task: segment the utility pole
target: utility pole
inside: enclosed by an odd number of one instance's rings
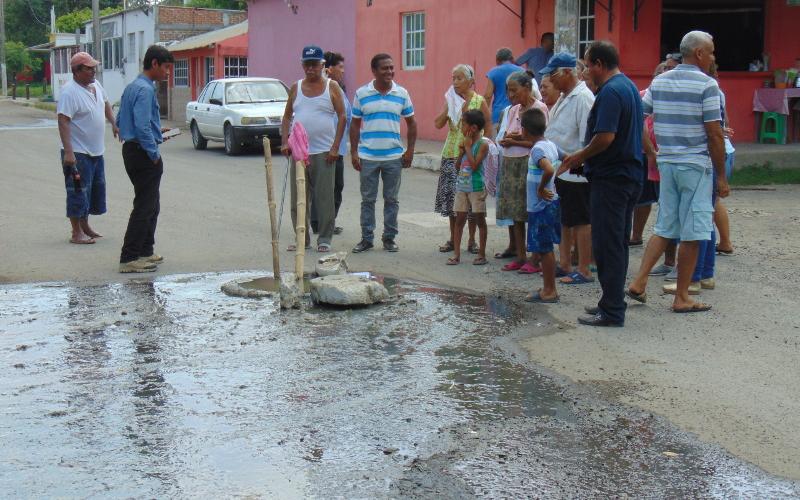
[[[101,42],[100,16],[99,13],[99,0],[92,0],[92,17],[93,21],[92,26],[93,42],[94,52],[93,57],[100,62],[97,68],[95,78],[102,83],[103,58]]]
[[[5,16],[4,12],[5,4],[5,0],[0,0],[0,69],[2,84],[2,96],[8,96],[8,87],[6,65],[6,49],[5,45],[6,41],[5,24]]]

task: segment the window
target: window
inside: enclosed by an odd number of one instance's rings
[[[205,82],[203,83],[208,83],[214,79],[214,57],[205,57]]]
[[[224,89],[224,85],[221,83],[217,83],[216,85],[211,92],[211,94],[209,98],[209,103],[211,99],[217,99],[221,104],[222,102]]]
[[[102,61],[104,70],[119,69],[122,65],[122,37],[118,37],[114,38],[109,38],[103,39],[101,43],[102,51]]]
[[[578,20],[578,57],[582,58],[589,44],[594,41],[595,17],[595,0],[580,0]]]
[[[102,57],[103,69],[106,70],[112,69],[113,60],[112,59],[113,54],[112,39],[104,39],[101,41],[102,53]]]
[[[136,33],[128,33],[128,46],[127,51],[126,62],[131,63],[135,61],[137,57],[136,44]]]
[[[224,57],[224,78],[237,77],[246,77],[248,73],[247,70],[247,57]]]
[[[204,103],[208,103],[209,99],[213,92],[213,88],[218,84],[216,83],[210,83],[205,86],[198,99],[198,102]]]
[[[402,19],[403,53],[403,65],[404,69],[422,69],[425,65],[425,16],[424,12],[411,13],[403,14]]]
[[[173,70],[173,80],[174,86],[179,87],[187,87],[189,79],[188,60],[186,59],[178,59],[174,61]]]
[[[123,50],[123,37],[118,37],[113,39],[112,38],[113,56],[113,68],[122,68]]]

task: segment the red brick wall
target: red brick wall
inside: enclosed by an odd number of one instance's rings
[[[159,33],[159,41],[163,42],[170,41],[178,41],[210,30],[240,23],[247,20],[247,12],[242,11],[166,6],[160,6],[158,11]],[[227,16],[227,24],[224,23]]]

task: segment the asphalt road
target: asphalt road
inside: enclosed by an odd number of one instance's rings
[[[677,316],[668,312],[669,297],[660,295],[661,280],[651,280],[649,305],[630,307],[625,329],[609,331],[576,326],[574,319],[583,306],[596,302],[599,286],[560,287],[561,304],[547,307],[528,307],[529,329],[514,334],[533,362],[577,382],[592,385],[606,397],[659,413],[683,428],[775,474],[800,480],[800,400],[796,383],[800,378],[800,322],[795,301],[800,292],[798,265],[800,213],[797,187],[781,187],[771,191],[736,191],[729,201],[737,255],[717,260],[717,290],[704,293],[702,299],[715,305],[711,314]],[[64,194],[58,156],[59,141],[53,114],[0,101],[0,148],[3,152],[0,223],[0,283],[64,281],[88,284],[125,281],[131,278],[117,273],[118,256],[133,194],[122,164],[120,149],[108,132],[106,158],[108,214],[92,219],[94,228],[106,236],[91,246],[69,245],[69,226],[64,214]],[[163,145],[165,167],[156,251],[167,259],[157,273],[167,275],[196,272],[270,269],[271,259],[263,161],[260,151],[233,158],[225,157],[220,145],[212,144],[208,151],[194,151],[187,133]],[[400,253],[391,254],[378,250],[348,257],[350,268],[414,279],[519,300],[524,292],[540,286],[539,278],[501,273],[496,261],[482,268],[465,263],[449,268],[437,248],[446,238],[446,223],[432,214],[437,175],[414,169],[405,171],[401,190]],[[346,230],[334,240],[334,250],[349,250],[359,239],[358,217],[360,200],[356,173],[347,167],[343,206],[337,223]],[[491,253],[503,248],[504,230],[491,226],[488,245]],[[287,205],[282,225],[281,249],[293,239]],[[291,269],[293,254],[281,251],[282,269]],[[282,181],[285,162],[276,158],[276,180]],[[637,269],[642,250],[632,251],[631,270]],[[311,271],[316,252],[307,255],[306,269]]]

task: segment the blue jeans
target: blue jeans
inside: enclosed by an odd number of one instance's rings
[[[398,198],[401,181],[402,165],[402,159],[377,161],[361,159],[360,188],[362,198],[360,220],[362,231],[362,239],[370,242],[374,240],[375,220],[375,204],[377,199],[379,180],[383,179],[384,223],[383,240],[393,240],[398,233],[398,226],[397,219],[399,211],[399,202]]]
[[[62,168],[65,180],[66,196],[66,215],[70,218],[85,218],[89,215],[100,215],[106,213],[106,192],[103,156],[92,156],[82,153],[75,152],[76,166],[81,178],[81,192],[76,192],[71,169],[63,166],[64,150],[61,151]]]

